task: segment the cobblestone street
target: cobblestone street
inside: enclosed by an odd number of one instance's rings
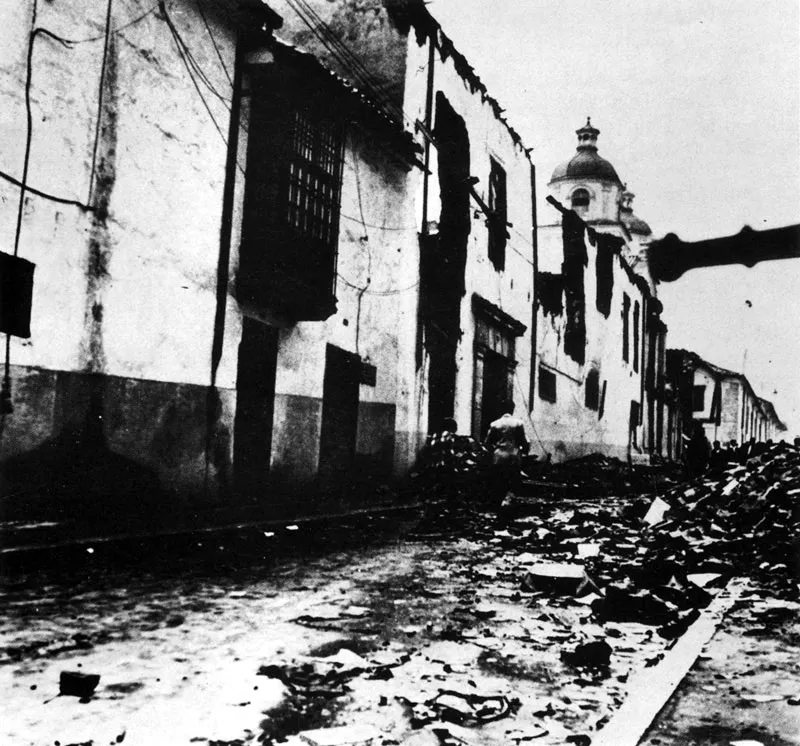
[[[780,446],[749,462],[686,483],[671,469],[628,469],[611,460],[595,458],[528,479],[520,495],[509,494],[497,511],[483,512],[478,482],[406,510],[313,521],[103,542],[72,541],[30,552],[5,552],[0,683],[7,693],[2,742],[33,745],[170,744],[320,743],[312,733],[319,728],[337,743],[408,746],[594,743],[598,746],[727,745],[743,739],[767,746],[794,746],[800,742],[800,696],[793,667],[800,652],[795,574],[794,498],[800,462],[796,449]]]
[[[6,585],[2,676],[8,715],[3,720],[4,743],[113,743],[124,734],[126,744],[249,742],[268,732],[280,735],[331,723],[354,723],[378,728],[388,742],[401,742],[410,734],[413,704],[425,702],[442,690],[506,698],[509,714],[476,730],[481,743],[525,742],[536,734],[538,743],[562,743],[567,735],[591,730],[623,701],[627,676],[658,656],[668,643],[640,624],[606,625],[606,633],[615,636],[611,667],[602,676],[576,672],[561,661],[560,650],[571,640],[604,634],[589,621],[589,606],[571,598],[554,598],[520,589],[519,574],[539,559],[514,550],[513,540],[538,529],[542,521],[532,517],[511,531],[485,528],[479,538],[437,541],[393,539],[386,545],[330,552],[305,563],[292,559],[231,564],[224,547],[212,547],[218,566],[207,551],[202,562],[167,562],[144,574],[134,568],[102,570],[102,557],[89,555],[85,578],[78,583],[40,571]],[[277,679],[258,674],[260,667],[323,659],[343,648],[363,657],[366,674],[352,678],[348,694],[327,699],[324,705],[271,721],[267,713],[286,707],[288,691]],[[96,695],[86,704],[70,696],[57,697],[59,673],[68,669],[102,676]],[[574,510],[561,510],[550,521],[567,521]]]

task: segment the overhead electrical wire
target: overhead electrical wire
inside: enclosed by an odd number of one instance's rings
[[[166,9],[166,5],[164,0],[160,0],[160,8],[164,16],[166,22],[174,41],[179,55],[186,69],[190,79],[207,112],[210,119],[225,145],[227,146],[227,140],[220,127],[193,74],[192,67],[187,59],[183,49],[183,44]]]
[[[358,81],[360,86],[364,88],[378,101],[385,105],[389,103],[379,91],[373,82],[370,73],[363,64],[349,48],[331,29],[305,0],[288,0],[289,3],[315,35],[343,66]]]
[[[384,93],[379,90],[371,74],[362,62],[339,36],[335,34],[310,5],[306,0],[287,0],[288,3],[310,30],[339,63],[353,78],[359,87],[379,104],[387,113],[406,121],[413,125],[413,120]]]
[[[125,23],[113,29],[109,34],[115,35],[128,28],[138,23],[156,11],[160,4],[157,2],[147,10]],[[108,32],[108,28],[104,33],[96,36],[80,39],[64,39],[72,44],[77,44],[88,43],[106,39]]]
[[[382,290],[377,290],[367,289],[365,292],[366,295],[388,297],[397,295],[414,290],[421,284],[418,280],[416,282],[406,287]],[[337,277],[343,281],[345,285],[357,291],[361,291],[362,287],[352,282],[345,277],[341,273],[337,272]]]
[[[58,203],[75,206],[88,211],[95,209],[89,205],[73,199],[60,197],[38,189],[27,184],[25,186],[26,192],[33,194],[47,200]],[[18,187],[22,187],[22,182],[18,179],[0,170],[0,178],[4,179],[10,183]]]
[[[164,17],[177,44],[181,50],[184,61],[194,72],[208,90],[225,104],[226,108],[230,111],[230,105],[231,99],[226,97],[218,91],[203,70],[193,55],[190,49],[180,34],[167,10],[165,0],[161,0],[161,10]]]
[[[412,225],[406,226],[388,226],[365,222],[360,218],[346,214],[340,212],[340,217],[373,229],[384,231],[396,231],[400,232],[405,231],[416,231],[416,226]]]
[[[215,50],[223,70],[232,88],[234,83],[225,63],[213,32],[208,22],[205,14],[202,8],[202,0],[196,0],[196,5]]]

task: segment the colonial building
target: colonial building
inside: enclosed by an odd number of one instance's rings
[[[525,148],[478,76],[419,0],[371,0],[367,2],[279,0],[273,5],[286,19],[281,34],[308,49],[362,90],[373,91],[389,113],[413,129],[423,149],[423,168],[411,170],[407,183],[419,244],[409,251],[404,273],[395,278],[399,287],[420,286],[402,297],[403,308],[416,319],[403,322],[399,387],[406,405],[398,417],[396,455],[403,465],[412,460],[427,432],[439,428],[445,417],[456,416],[461,431],[481,436],[509,397],[524,411],[531,374],[532,340],[531,307],[534,295],[534,243],[533,168]],[[359,63],[336,41],[346,38]]]
[[[543,450],[560,460],[597,452],[626,459],[645,459],[652,455],[667,455],[669,448],[666,421],[669,405],[665,392],[664,368],[666,327],[660,319],[661,307],[648,266],[646,245],[651,233],[647,224],[632,213],[632,198],[611,164],[597,153],[598,129],[588,123],[578,130],[577,154],[555,170],[549,183],[551,213],[539,228],[538,382],[534,406],[536,432]]]
[[[481,82],[421,2],[295,2],[275,5],[231,0],[175,1],[143,10],[132,0],[90,9],[77,0],[51,4],[32,1],[3,6],[3,75],[2,249],[32,279],[32,306],[16,309],[8,353],[0,448],[4,469],[3,496],[26,509],[107,505],[114,494],[126,505],[203,507],[241,501],[303,513],[314,509],[314,496],[358,473],[386,477],[409,470],[428,431],[453,414],[463,428],[480,435],[508,396],[525,408],[531,374],[535,256],[531,166],[526,150]],[[30,329],[15,323],[30,310]]]
[[[719,441],[723,444],[728,444],[732,441],[742,444],[752,439],[761,442],[774,439],[787,428],[779,418],[772,403],[756,395],[748,379],[742,374],[720,367],[705,360],[695,353],[684,350],[676,349],[667,351],[667,371],[673,387],[678,393],[684,431],[690,431],[689,422],[701,422],[709,442]]]

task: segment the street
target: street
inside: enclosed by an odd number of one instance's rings
[[[440,530],[448,512],[434,507],[422,522],[369,521],[326,540],[324,532],[303,525],[216,541],[206,535],[192,551],[149,550],[145,556],[112,561],[104,548],[82,547],[71,567],[42,565],[7,574],[3,597],[1,677],[5,699],[1,741],[14,744],[145,744],[278,742],[321,727],[352,726],[349,743],[585,743],[636,693],[627,684],[651,670],[655,688],[662,660],[697,614],[633,621],[597,604],[631,568],[631,561],[652,551],[654,533],[643,529],[640,495],[534,499],[499,523],[493,514],[470,510],[468,524],[449,537]],[[796,602],[773,599],[774,590],[745,581],[728,615],[679,694],[648,736],[647,744],[724,744],[745,733],[767,745],[800,744],[800,690],[791,678],[800,644]],[[100,675],[93,697],[58,696],[61,671]],[[543,567],[582,568],[580,575],[540,576]],[[738,716],[742,697],[751,704],[743,713],[763,718],[758,726]],[[584,484],[597,484],[596,473],[587,467]]]

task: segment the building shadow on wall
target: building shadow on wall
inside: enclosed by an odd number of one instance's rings
[[[58,434],[30,451],[6,460],[0,475],[0,519],[7,521],[57,521],[116,531],[124,530],[127,525],[150,525],[164,521],[167,502],[155,471],[132,459],[111,451],[103,432],[102,417],[103,386],[96,386],[91,392],[89,405],[81,419],[68,421]]]

